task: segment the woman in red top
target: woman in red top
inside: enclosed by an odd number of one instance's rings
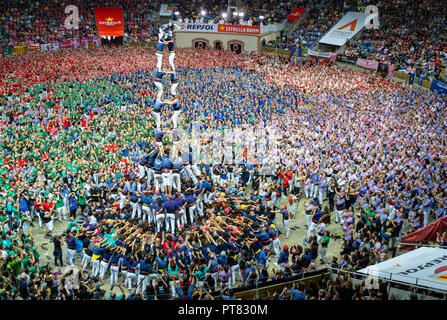
[[[289,181],[286,177],[285,179],[284,177],[282,185],[283,189],[282,191],[283,193],[283,197],[287,197],[289,185]]]
[[[68,130],[69,129],[71,125],[70,118],[66,116],[63,119],[63,128],[64,130]]]
[[[285,172],[285,179],[287,179],[289,184],[289,194],[292,190],[291,189],[293,185],[291,182],[293,178],[293,171],[289,169]]]
[[[43,218],[43,221],[46,225],[47,229],[45,233],[45,237],[48,237],[49,235],[53,230],[54,225],[53,222],[53,218],[54,204],[52,203],[51,202],[49,198],[45,201],[47,202],[42,203],[43,215],[42,220]]]
[[[81,125],[81,130],[84,131],[87,125],[87,121],[85,117],[82,117],[80,123],[81,121],[80,127]]]
[[[35,211],[37,214],[39,221],[39,228],[42,229],[42,220],[43,214],[42,205],[40,197],[37,197],[34,203]]]

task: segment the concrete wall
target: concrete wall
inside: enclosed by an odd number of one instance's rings
[[[259,51],[261,48],[261,42],[264,38],[267,42],[280,36],[281,33],[275,32],[259,35],[236,34],[212,32],[187,32],[183,31],[181,32],[174,32],[175,44],[177,48],[194,48],[197,42],[204,44],[208,47],[215,48],[217,41],[221,42],[222,48],[229,51],[232,44],[240,45],[242,47],[242,51]]]

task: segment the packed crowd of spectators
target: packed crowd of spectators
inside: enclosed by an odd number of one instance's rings
[[[416,1],[400,1],[395,3],[385,4],[379,7],[380,26],[377,30],[373,29],[366,30],[358,41],[353,41],[345,50],[346,55],[354,55],[364,58],[392,64],[396,66],[395,70],[407,72],[416,71],[417,75],[427,78],[432,78],[440,72],[440,67],[445,64],[447,57],[446,45],[447,41],[446,19],[447,7],[445,1]]]
[[[154,50],[143,48],[100,48],[92,51],[81,50],[31,54],[17,57],[2,57],[2,119],[0,132],[2,136],[1,209],[2,253],[1,294],[3,299],[130,299],[209,299],[216,295],[223,299],[233,299],[235,288],[289,277],[329,266],[346,270],[355,270],[387,259],[400,237],[446,215],[445,118],[446,97],[354,70],[342,70],[328,63],[295,66],[281,63],[280,58],[256,53],[241,55],[215,50],[178,49],[179,98],[183,116],[176,131],[171,124],[172,109],[166,106],[162,113],[162,132],[156,131],[150,110],[154,103]],[[348,299],[379,295],[357,288],[347,292],[339,282],[325,281],[316,284],[318,295],[311,286],[304,291],[301,285],[280,293],[272,293],[271,299]],[[43,233],[54,245],[54,264],[42,262],[31,229]],[[302,242],[289,242],[290,225],[304,210],[307,233]],[[73,286],[72,275],[58,270],[60,265],[75,265],[82,269],[79,288]],[[232,151],[199,147],[230,136]],[[327,258],[326,252],[339,236],[343,241],[339,254]],[[252,140],[247,137],[263,137],[254,142],[254,151],[265,147],[264,140],[272,152],[252,152]],[[447,245],[447,234],[439,234],[437,245]],[[111,293],[100,288],[110,275]],[[67,230],[61,235],[53,232],[55,223]],[[328,225],[335,223],[338,230],[333,235],[327,231]]]
[[[5,45],[20,45],[32,42],[45,43],[57,41],[76,39],[88,39],[97,38],[96,22],[94,12],[95,7],[119,6],[123,7],[125,40],[147,39],[156,35],[158,28],[159,1],[143,2],[135,0],[123,1],[107,1],[103,0],[89,1],[81,1],[77,0],[69,2],[61,0],[45,0],[39,1],[17,0],[6,0],[0,4],[2,10],[1,17],[1,27],[0,44]],[[78,6],[80,19],[78,30],[67,30],[64,26],[64,22],[69,14],[64,12],[66,6],[73,5]]]
[[[364,30],[362,35],[349,43],[343,54],[395,65],[395,71],[415,72],[418,77],[441,79],[440,74],[447,58],[445,50],[445,17],[447,8],[444,2],[439,0],[430,2],[418,1],[417,3],[406,1],[388,1],[378,4],[380,25],[378,30],[372,29]],[[68,4],[61,0],[46,0],[37,2],[24,0],[7,0],[2,3],[0,41],[1,45],[20,45],[35,42],[45,43],[65,40],[98,38],[93,8],[105,6],[122,6],[124,13],[124,41],[143,41],[156,39],[157,29],[160,23],[159,11],[162,1],[140,3],[136,0],[124,1],[76,1],[68,3],[79,7],[80,21],[79,30],[67,30],[64,26],[64,20],[68,15],[63,11]],[[221,14],[226,13],[227,1],[216,0],[199,2],[179,1],[173,5],[172,19],[185,22],[241,24],[253,25],[282,23],[294,8],[307,7],[306,17],[292,34],[286,37],[283,33],[278,40],[263,44],[265,46],[283,49],[300,48],[304,50],[314,47],[325,33],[348,11],[363,11],[369,3],[350,0],[333,2],[329,1],[283,1],[279,3],[258,1],[240,1],[241,8],[236,14],[223,18]],[[407,14],[401,15],[404,10]]]
[[[312,0],[305,5],[307,10],[305,19],[302,20],[297,27],[288,38],[293,40],[296,46],[303,46],[307,48],[311,48],[316,45],[318,40],[348,11],[358,11],[362,4],[361,2],[351,0],[334,2],[332,1],[320,1]]]
[[[379,11],[379,29],[370,28],[364,30],[360,37],[350,41],[343,52],[345,55],[368,59],[395,65],[395,70],[409,73],[415,71],[417,76],[428,78],[439,77],[441,66],[445,66],[447,57],[446,46],[446,18],[447,7],[444,1],[387,1],[376,4]],[[308,11],[307,16],[297,29],[288,38],[294,40],[296,46],[314,47],[326,32],[349,11],[364,12],[366,6],[371,3],[361,1],[349,1],[327,2],[312,1],[307,5]]]
[[[31,42],[46,43],[71,39],[87,39],[98,38],[97,34],[94,7],[114,7],[119,6],[123,8],[124,20],[124,41],[145,41],[156,37],[160,20],[160,5],[165,2],[160,0],[147,2],[142,2],[137,0],[121,1],[114,0],[110,1],[103,0],[87,1],[76,0],[69,2],[62,0],[44,0],[40,1],[18,0],[5,0],[0,5],[1,10],[0,19],[1,23],[0,38],[0,45],[22,45]],[[241,1],[241,6],[236,15],[223,18],[222,13],[227,11],[228,1],[177,1],[173,6],[172,19],[187,22],[241,24],[255,25],[281,23],[294,7],[293,1],[279,3],[255,1]],[[73,5],[78,7],[80,18],[78,30],[67,30],[64,26],[64,22],[69,14],[64,12],[66,6]],[[238,14],[244,12],[243,17]]]
[[[255,1],[251,0],[233,1],[229,4],[238,8],[240,9],[227,13],[228,1],[224,0],[215,0],[211,1],[192,2],[190,1],[179,1],[174,7],[179,13],[178,17],[173,17],[188,22],[213,23],[245,25],[263,25],[280,23],[284,22],[285,18],[292,12],[294,8],[301,6],[304,1],[302,0],[274,2],[276,1]],[[240,7],[236,4],[240,1]],[[205,13],[202,15],[202,10]]]

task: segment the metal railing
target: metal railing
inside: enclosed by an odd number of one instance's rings
[[[410,250],[412,250],[423,247],[427,247],[432,248],[430,247],[437,248],[446,249],[447,251],[447,246],[442,246],[437,244],[431,245],[433,244],[426,244],[426,242],[422,243],[423,242],[409,243],[398,241],[396,244],[396,256],[398,251],[399,253],[403,252],[406,252]],[[407,250],[401,248],[401,246],[412,246],[415,248]]]
[[[331,275],[331,278],[334,279],[334,273],[342,272],[343,273],[349,273],[352,277],[356,279],[360,278],[365,280],[370,276],[376,277],[377,279],[384,280],[389,284],[394,284],[402,286],[414,288],[423,290],[427,290],[441,294],[447,297],[447,289],[445,290],[440,289],[426,286],[418,283],[419,278],[414,277],[410,276],[401,276],[409,279],[409,281],[413,278],[415,283],[398,280],[392,278],[393,274],[387,272],[381,271],[380,274],[388,274],[388,276],[379,275],[381,276],[371,275],[367,273],[362,273],[355,271],[346,270],[335,268],[329,267],[328,269]],[[435,283],[436,282],[424,279],[423,282],[431,282]]]

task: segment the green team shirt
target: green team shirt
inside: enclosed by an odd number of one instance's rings
[[[85,205],[87,200],[86,201],[86,196],[84,195],[79,195],[79,205]]]
[[[370,228],[372,225],[370,221],[369,218],[374,218],[375,216],[375,212],[372,211],[369,207],[365,207],[366,215],[364,211],[362,214],[366,221],[366,223]]]
[[[327,235],[323,235],[323,236],[321,240],[322,247],[327,248],[328,244],[330,240],[330,239]]]
[[[62,197],[58,197],[55,207],[56,209],[64,207],[64,199]]]

